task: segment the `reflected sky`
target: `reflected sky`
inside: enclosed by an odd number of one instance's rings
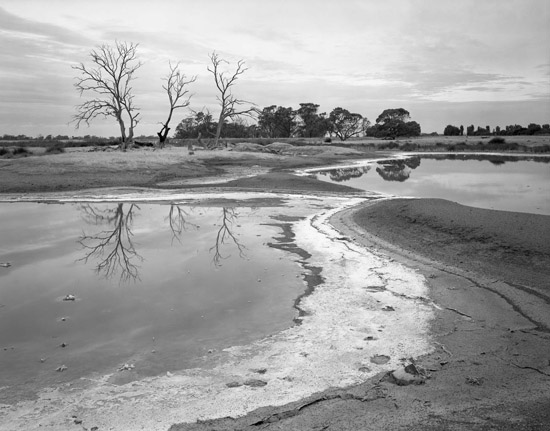
[[[23,388],[22,381],[38,386],[66,381],[96,372],[112,371],[125,362],[137,363],[140,377],[188,367],[210,350],[248,342],[292,325],[295,315],[294,300],[305,291],[299,267],[284,251],[268,246],[282,232],[279,226],[262,224],[273,214],[273,208],[199,207],[124,203],[84,204],[50,204],[19,203],[0,205],[0,262],[11,262],[12,266],[0,270],[0,381]],[[54,371],[61,364],[69,367],[62,374]],[[67,295],[75,295],[76,301],[63,301]]]
[[[317,173],[317,178],[321,180],[340,183],[365,190],[387,193],[392,195],[447,199],[462,204],[481,208],[534,213],[550,215],[550,164],[525,160],[512,161],[494,160],[461,160],[437,159],[416,157],[410,160],[375,163],[364,168],[339,169]]]

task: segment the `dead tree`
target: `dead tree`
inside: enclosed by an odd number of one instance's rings
[[[81,73],[74,85],[81,95],[90,93],[96,96],[76,107],[77,112],[73,117],[77,130],[83,121],[88,125],[92,120],[99,116],[107,117],[111,116],[115,118],[120,128],[121,140],[121,149],[126,150],[128,143],[132,142],[135,128],[139,121],[139,110],[134,104],[131,83],[134,78],[134,74],[142,64],[137,58],[137,44],[122,42],[116,42],[115,47],[103,45],[92,51],[90,55],[93,65],[89,67],[81,63],[73,68]],[[128,123],[128,135],[126,131],[126,119]]]
[[[159,146],[160,148],[164,147],[167,136],[170,129],[169,124],[175,109],[189,107],[191,95],[188,95],[189,91],[187,88],[188,85],[196,81],[196,76],[187,79],[186,75],[180,72],[179,67],[179,63],[174,66],[170,63],[169,65],[170,71],[168,75],[165,79],[166,83],[162,88],[166,91],[168,96],[170,105],[169,114],[166,122],[162,124],[162,130],[156,134],[159,136]]]
[[[229,62],[222,59],[215,52],[210,55],[212,66],[208,66],[207,70],[212,73],[217,88],[219,92],[217,99],[220,105],[220,113],[216,131],[214,144],[217,148],[225,120],[226,121],[243,115],[252,117],[257,110],[254,106],[247,109],[240,109],[243,105],[252,103],[235,97],[232,93],[232,88],[239,76],[249,69],[244,66],[244,60],[239,60],[235,72],[231,75],[227,75],[225,71],[220,71],[220,64]]]

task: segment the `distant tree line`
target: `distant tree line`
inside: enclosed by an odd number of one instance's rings
[[[520,135],[543,135],[550,134],[550,124],[544,124],[542,125],[531,123],[526,127],[519,125],[510,125],[503,128],[497,126],[493,129],[489,126],[482,127],[478,126],[476,130],[475,125],[471,125],[466,128],[466,136],[480,136],[495,135],[499,136]],[[459,127],[452,125],[447,125],[444,130],[444,135],[449,136],[464,136],[464,125]]]
[[[318,104],[309,102],[299,104],[299,108],[272,105],[257,111],[257,124],[248,125],[243,122],[237,122],[227,123],[224,127],[224,137],[246,138],[251,137],[276,138],[337,138],[344,142],[352,137],[367,136],[392,139],[403,136],[418,136],[422,133],[420,125],[414,121],[409,121],[410,113],[403,108],[389,109],[384,110],[377,119],[374,125],[365,117],[358,113],[354,113],[342,107],[336,107],[328,114],[324,112],[320,113]],[[175,137],[182,138],[213,137],[218,125],[208,112],[197,112],[182,120],[177,127]]]
[[[243,120],[225,123],[223,136],[227,138],[242,138],[253,137],[276,138],[289,138],[293,137],[312,138],[330,137],[335,136],[344,141],[352,137],[364,135],[369,123],[368,119],[357,113],[353,113],[341,107],[337,107],[329,114],[318,112],[319,104],[309,103],[301,103],[298,109],[287,107],[272,105],[256,111],[257,117],[257,124],[248,125]],[[177,127],[175,137],[180,138],[213,137],[218,128],[218,124],[208,112],[196,112],[191,116],[183,119]]]

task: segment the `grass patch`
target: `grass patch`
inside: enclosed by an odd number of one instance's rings
[[[414,151],[418,149],[419,147],[417,144],[409,142],[407,142],[399,147],[403,151]]]

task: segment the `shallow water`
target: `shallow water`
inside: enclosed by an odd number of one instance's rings
[[[425,300],[428,290],[423,277],[415,271],[348,241],[328,221],[336,213],[370,199],[365,197],[275,195],[268,193],[187,194],[130,192],[126,194],[91,197],[87,199],[113,199],[121,203],[48,205],[18,203],[0,206],[1,262],[12,262],[9,268],[0,267],[0,320],[3,347],[0,351],[0,429],[73,430],[76,417],[85,428],[164,431],[174,423],[241,415],[264,406],[281,406],[330,388],[350,386],[398,366],[401,358],[418,357],[432,350],[427,333],[433,309]],[[180,206],[126,203],[136,199],[187,202]],[[381,365],[369,360],[380,354],[390,359]],[[112,251],[123,260],[104,260]],[[234,202],[247,207],[221,207]],[[62,364],[68,368],[61,373],[54,370]],[[248,386],[251,380],[262,385]]]
[[[201,356],[216,352],[225,347],[250,341],[291,326],[296,313],[293,301],[305,291],[298,264],[283,251],[269,246],[282,231],[270,217],[271,208],[213,207],[119,203],[87,204],[54,204],[17,203],[0,205],[0,262],[11,262],[10,268],[0,269],[0,386],[11,385],[10,395],[25,398],[42,386],[64,382],[90,374],[112,372],[125,363],[135,365],[132,379],[193,366]],[[68,368],[63,372],[52,372],[62,364]],[[6,391],[0,391],[0,399],[9,395]],[[72,294],[76,300],[66,300]]]
[[[506,157],[492,156],[454,155],[452,156],[417,156],[406,159],[366,163],[362,166],[316,171],[317,178],[324,181],[339,183],[365,190],[401,196],[428,198],[444,198],[461,204],[480,208],[533,213],[550,215],[550,159],[546,158],[526,160],[511,156]]]

